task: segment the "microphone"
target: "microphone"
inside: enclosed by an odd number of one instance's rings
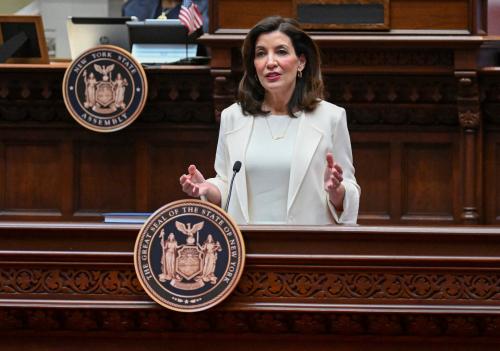
[[[231,196],[234,180],[236,175],[240,170],[242,165],[241,161],[235,161],[234,165],[233,166],[233,173],[230,185],[227,201],[224,209],[227,213]]]

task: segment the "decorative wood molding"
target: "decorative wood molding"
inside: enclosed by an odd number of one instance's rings
[[[458,82],[458,90],[457,101],[460,125],[466,130],[479,128],[480,124],[480,96],[476,73],[472,72],[457,72],[456,75]]]
[[[306,308],[309,312],[331,311],[347,311],[356,306],[357,311],[366,312],[376,309],[381,312],[390,312],[396,309],[410,313],[418,311],[438,311],[449,313],[459,311],[499,313],[500,275],[498,268],[500,261],[500,228],[452,227],[435,228],[389,227],[243,227],[247,250],[247,266],[235,293],[222,309],[245,311],[256,311]],[[132,264],[132,247],[139,229],[138,225],[76,224],[18,224],[0,223],[0,231],[6,250],[0,251],[0,305],[7,307],[18,306],[75,307],[84,300],[87,306],[122,308],[152,308],[155,304],[147,298],[137,281]],[[55,251],[41,251],[44,245],[58,247]],[[82,247],[81,251],[74,251],[73,247]],[[90,238],[99,237],[95,244]]]
[[[223,110],[232,104],[235,100],[237,89],[238,84],[235,80],[233,75],[230,70],[212,70],[212,74],[214,82],[214,90],[213,94],[214,104],[214,112],[216,121],[220,123],[220,116]]]
[[[97,270],[90,267],[86,267],[81,269],[34,269],[30,268],[10,269],[0,269],[0,294],[6,295],[13,294],[46,294],[79,295],[83,298],[87,295],[144,295],[143,290],[138,281],[134,270]]]
[[[479,155],[477,141],[480,137],[481,113],[479,85],[478,86],[477,72],[467,71],[461,72],[455,72],[458,88],[457,100],[458,112],[458,118],[463,131],[463,173],[462,179],[463,193],[463,207],[461,216],[463,223],[470,224],[478,224],[480,219],[478,209],[478,204],[481,203],[481,197],[478,198],[478,162],[477,155]]]
[[[384,67],[391,68],[404,67],[408,68],[415,67],[431,67],[435,69],[447,69],[450,73],[453,68],[453,50],[445,49],[434,49],[424,48],[417,49],[407,48],[403,50],[398,48],[388,49],[373,48],[367,49],[325,48],[323,50],[322,63],[326,69],[330,68],[335,69],[341,67],[357,67],[361,68]]]
[[[333,273],[293,272],[271,271],[267,272],[255,271],[251,268],[243,276],[234,296],[242,296],[252,298],[278,297],[291,299],[312,298],[319,304],[322,300],[339,299],[353,300],[362,299],[384,300],[401,303],[403,299],[408,303],[417,303],[416,300],[442,302],[462,301],[469,300],[496,301],[500,299],[500,275],[493,272],[487,273],[437,272],[430,273],[423,271],[404,271],[400,268],[385,272],[379,269],[369,270],[363,269]]]
[[[500,298],[500,274],[495,271],[467,272],[461,269],[447,270],[436,268],[430,273],[424,270],[410,269],[394,266],[389,270],[379,267],[368,269],[361,267],[354,269],[339,269],[334,273],[330,272],[335,266],[324,266],[315,271],[305,270],[300,266],[288,271],[270,268],[266,270],[258,269],[251,265],[246,270],[234,294],[234,300],[240,304],[247,300],[266,303],[268,307],[289,304],[290,308],[308,298],[310,310],[333,309],[342,309],[341,304],[358,304],[383,303],[390,309],[403,305],[402,309],[412,310],[421,304],[423,309],[426,304],[440,304],[441,310],[450,311],[461,308],[461,304],[468,303],[471,309],[499,310],[493,306]],[[112,298],[135,297],[130,303],[144,301],[145,295],[137,279],[133,269],[123,270],[95,269],[88,265],[78,269],[8,268],[0,268],[0,276],[2,305],[6,306],[28,296],[36,297],[38,301],[46,304],[66,298],[81,300],[92,297],[88,304],[98,306]]]
[[[475,338],[478,342],[482,338],[492,338],[498,341],[500,326],[500,316],[432,315],[415,314],[411,315],[391,313],[386,314],[275,312],[244,312],[216,311],[202,312],[195,314],[183,314],[161,310],[106,310],[84,309],[41,309],[1,308],[0,313],[0,333],[4,334],[10,331],[21,331],[25,333],[50,332],[106,332],[155,333],[171,333],[172,337],[178,333],[195,333],[202,336],[238,333],[265,335],[292,335],[290,334],[325,336],[391,336],[446,337]]]
[[[410,114],[415,113],[420,107],[427,108],[435,108],[452,107],[456,109],[457,88],[453,77],[447,76],[403,76],[389,77],[378,74],[365,77],[350,74],[340,75],[330,74],[325,76],[325,87],[330,99],[335,101],[348,103],[353,102],[380,104],[385,104],[388,108],[392,107],[401,109],[406,108],[405,113]]]
[[[132,264],[132,248],[139,231],[140,225],[84,223],[36,223],[0,222],[1,249],[0,254],[0,333],[4,341],[13,339],[23,347],[40,335],[47,337],[38,346],[53,338],[59,342],[62,335],[84,336],[84,340],[105,336],[113,340],[126,332],[128,338],[145,337],[145,342],[168,336],[169,343],[180,337],[185,348],[196,340],[210,338],[216,346],[227,345],[227,337],[257,339],[276,336],[287,349],[296,338],[326,338],[333,341],[346,337],[355,343],[382,337],[387,342],[421,343],[422,338],[432,338],[436,342],[447,343],[451,338],[483,346],[500,342],[500,308],[498,302],[500,298],[500,229],[495,227],[333,227],[243,226],[248,265],[238,286],[230,298],[215,309],[194,314],[175,313],[162,308],[147,297],[138,284]]]
[[[197,70],[177,71],[175,70],[161,73],[148,71],[148,82],[149,90],[148,101],[142,114],[134,124],[169,123],[198,124],[214,124],[212,95],[213,89],[209,71],[206,67],[202,67]],[[43,122],[45,127],[53,123],[63,123],[70,127],[75,126],[64,105],[61,93],[61,87],[64,70],[58,67],[51,70],[13,73],[12,71],[2,72],[4,78],[0,84],[0,123],[13,123],[20,127],[26,123],[35,122]]]

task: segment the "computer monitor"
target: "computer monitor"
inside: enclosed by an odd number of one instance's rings
[[[130,51],[130,43],[128,29],[126,23],[134,19],[131,17],[69,17],[67,21],[68,37],[70,46],[71,58],[74,59],[79,56],[82,52],[99,45],[114,45]]]
[[[142,44],[176,44],[195,43],[197,37],[194,35],[188,36],[187,28],[183,25],[179,19],[147,19],[149,20],[142,21],[128,22],[127,25],[129,29],[130,41],[131,44],[137,43]]]
[[[131,22],[127,22],[131,46],[132,54],[137,60],[143,64],[159,64],[178,63],[182,60],[186,60],[187,58],[196,56],[197,48],[196,39],[198,35],[188,35],[187,28],[177,19],[159,19],[155,20],[150,20]]]

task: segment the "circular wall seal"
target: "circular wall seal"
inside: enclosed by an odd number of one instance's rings
[[[197,200],[180,200],[165,205],[150,216],[141,229],[135,244],[134,255],[134,265],[139,281],[148,295],[159,304],[175,311],[188,312],[200,311],[213,307],[225,299],[235,288],[241,276],[245,260],[245,249],[243,239],[238,227],[222,209],[208,202]]]
[[[141,65],[126,51],[121,48],[109,45],[101,45],[86,51],[73,61],[65,73],[62,86],[64,102],[70,114],[78,123],[87,128],[99,132],[111,132],[119,130],[131,124],[141,112],[145,104],[147,96],[147,82],[146,75]]]

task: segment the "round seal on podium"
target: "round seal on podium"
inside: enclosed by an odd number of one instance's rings
[[[141,65],[126,51],[118,47],[107,45],[102,45],[83,52],[79,57],[75,59],[67,69],[65,73],[62,86],[64,102],[71,116],[81,125],[96,132],[113,132],[124,128],[133,122],[141,113],[147,98],[147,82],[146,75]]]
[[[167,308],[182,312],[194,312],[208,309],[222,302],[235,288],[241,276],[245,261],[245,249],[242,236],[237,226],[227,214],[219,207],[207,202],[198,200],[180,200],[165,205],[150,216],[141,229],[135,244],[134,255],[134,265],[139,280],[145,291],[154,301]]]

